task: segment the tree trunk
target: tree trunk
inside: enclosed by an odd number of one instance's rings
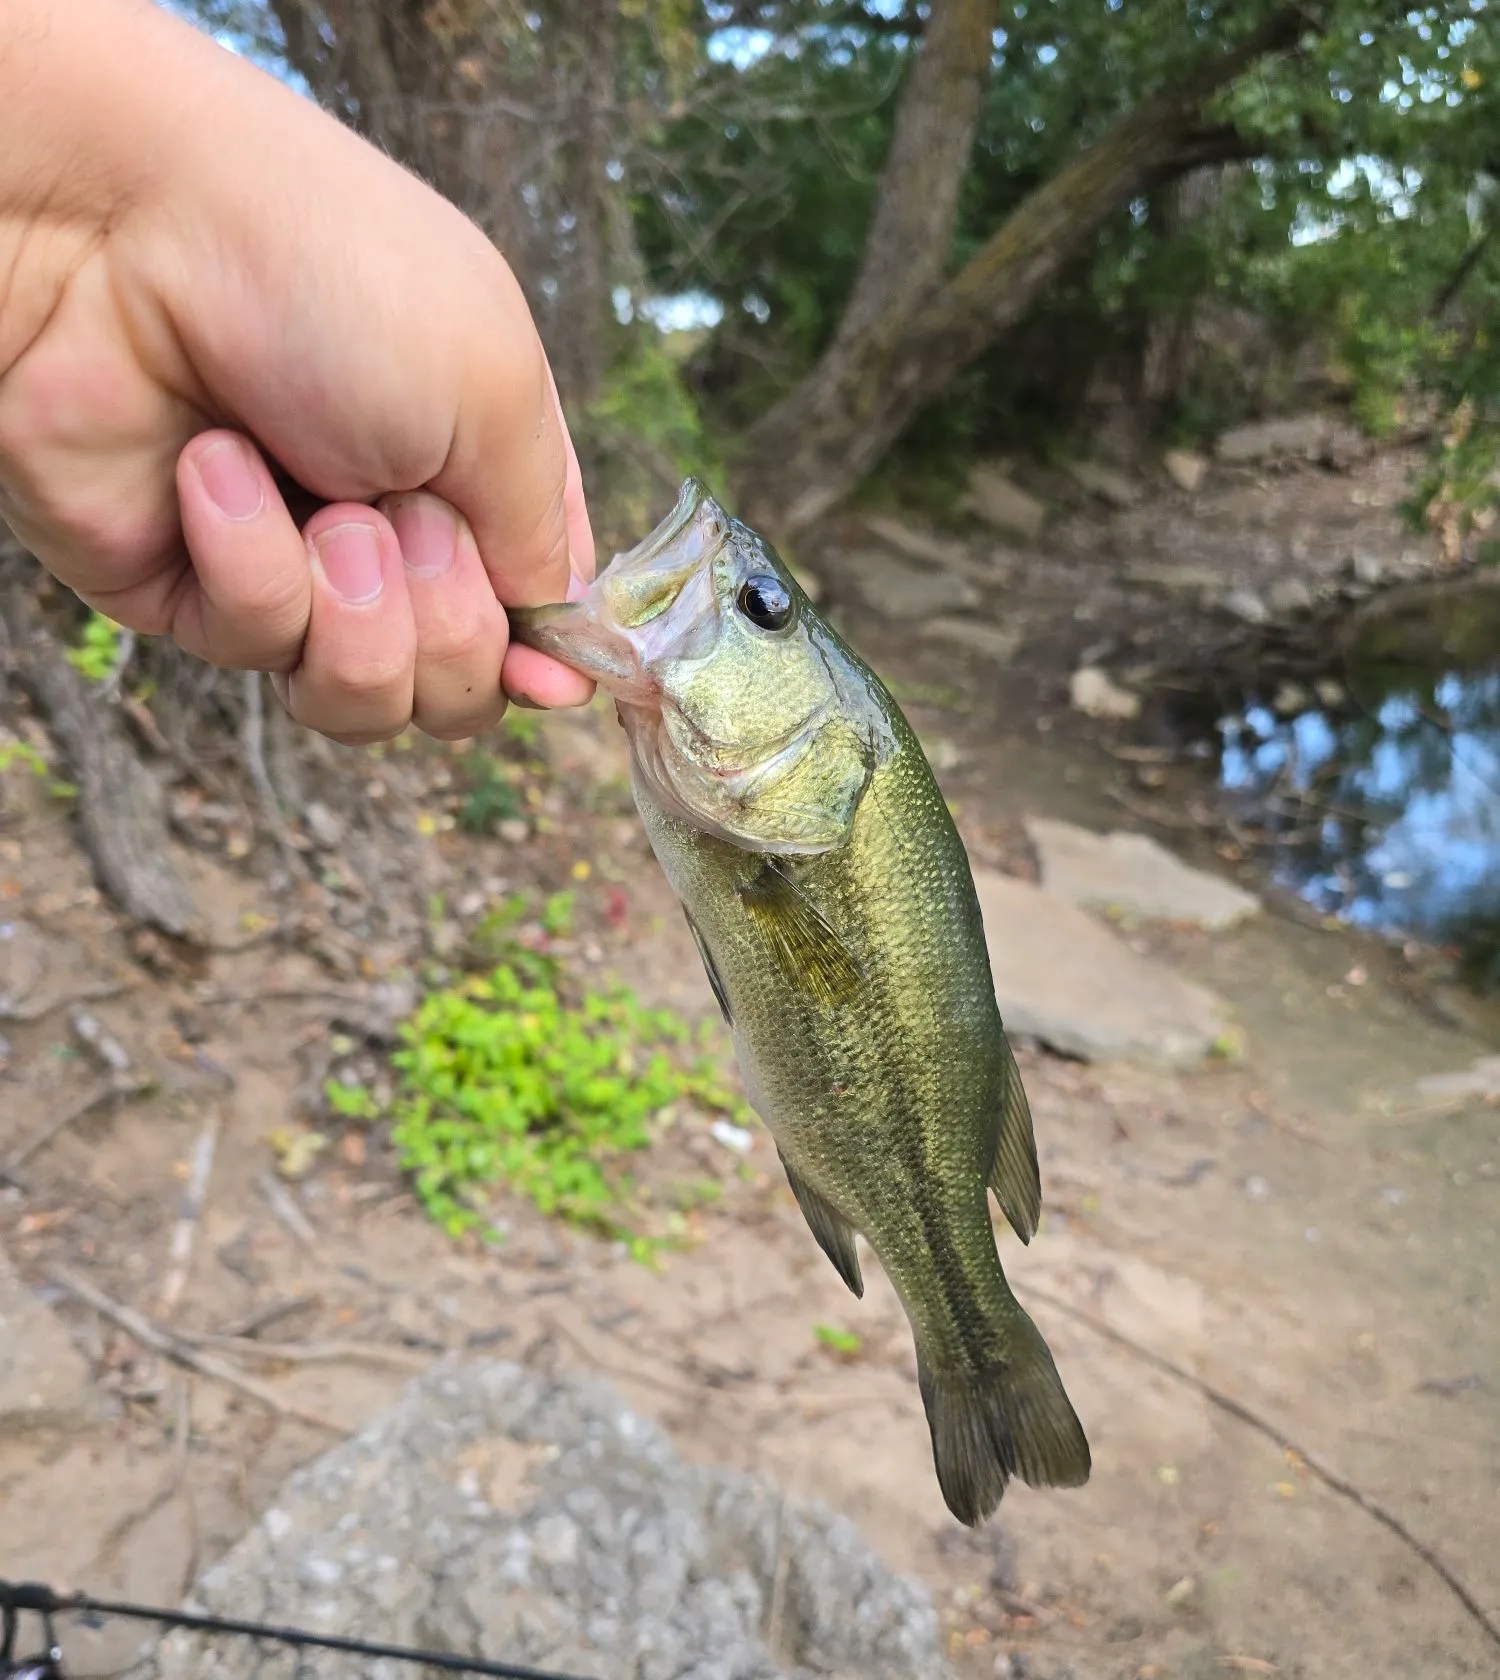
[[[1305,22],[1301,11],[1289,7],[1237,47],[1211,58],[1123,119],[1027,198],[958,273],[943,283],[928,251],[919,261],[931,278],[918,293],[886,278],[886,253],[867,259],[860,281],[867,294],[890,299],[851,330],[841,329],[814,371],[752,428],[740,469],[740,501],[748,519],[778,536],[792,539],[846,497],[913,419],[961,370],[1013,326],[1100,224],[1142,189],[1197,160],[1195,123],[1203,102],[1258,58],[1294,43]],[[886,203],[904,190],[934,195],[932,185],[898,144],[893,145],[873,233],[919,224],[920,210]],[[902,105],[949,96],[945,76],[913,73]],[[921,130],[932,118],[902,110],[897,136]],[[948,0],[928,29],[931,38],[945,10],[963,11],[976,0]],[[946,165],[961,175],[967,153],[950,144]]]
[[[459,206],[496,242],[522,285],[551,359],[565,405],[583,407],[596,395],[609,366],[615,187],[607,171],[617,148],[620,9],[610,0],[538,0],[527,9],[496,0],[269,0],[292,65],[324,105]]]
[[[872,222],[853,289],[837,333],[837,342],[854,341],[885,314],[910,308],[942,280],[952,245],[959,195],[972,149],[982,96],[991,66],[997,0],[944,0],[934,10],[898,111]]]
[[[131,747],[114,708],[100,702],[97,691],[67,661],[64,650],[46,629],[33,599],[36,583],[35,563],[0,530],[0,622],[18,678],[39,708],[78,792],[78,833],[102,888],[128,918],[190,943],[202,943],[206,933],[197,905],[172,860],[162,786]]]

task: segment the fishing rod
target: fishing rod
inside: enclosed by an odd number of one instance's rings
[[[44,1583],[0,1581],[0,1680],[67,1680],[62,1650],[56,1636],[54,1618],[67,1613],[148,1621],[161,1626],[270,1641],[295,1648],[321,1649],[427,1667],[445,1672],[494,1677],[498,1680],[581,1680],[577,1677],[519,1664],[500,1662],[335,1635],[322,1635],[291,1627],[100,1599],[84,1593],[60,1594]],[[45,1647],[39,1655],[17,1657],[15,1653],[21,1616],[27,1612],[41,1620]]]

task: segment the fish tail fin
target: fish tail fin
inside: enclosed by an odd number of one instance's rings
[[[919,1384],[930,1428],[936,1473],[946,1503],[957,1520],[975,1528],[993,1513],[1013,1475],[1034,1487],[1077,1487],[1088,1481],[1091,1467],[1090,1447],[1045,1342],[1030,1320],[1021,1315],[1013,1357],[980,1369],[938,1362],[918,1353]]]

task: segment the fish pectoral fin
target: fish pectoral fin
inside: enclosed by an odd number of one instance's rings
[[[708,981],[721,1011],[724,1022],[732,1028],[733,1022],[726,990],[699,928],[690,912],[684,907],[683,912],[703,964]]]
[[[999,1119],[995,1153],[988,1181],[1010,1225],[1023,1243],[1028,1243],[1038,1227],[1041,1205],[1040,1175],[1031,1114],[1018,1067],[1008,1044],[1004,1045],[1005,1095]]]
[[[764,938],[776,966],[789,985],[828,1008],[845,1002],[855,995],[864,982],[864,974],[852,952],[819,909],[773,861],[767,860],[753,879],[738,888],[739,898]]]
[[[815,1238],[853,1294],[860,1299],[863,1295],[863,1281],[856,1245],[856,1234],[852,1225],[833,1209],[827,1201],[805,1183],[778,1150],[790,1187]]]

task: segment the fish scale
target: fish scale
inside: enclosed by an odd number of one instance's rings
[[[892,1282],[912,1328],[939,1485],[954,1516],[973,1525],[992,1513],[1013,1475],[1034,1485],[1077,1486],[1090,1474],[1089,1446],[1043,1339],[1010,1290],[997,1251],[987,1192],[991,1186],[1017,1235],[1029,1242],[1039,1216],[1040,1186],[1030,1113],[998,1011],[980,911],[965,849],[915,735],[880,680],[817,614],[773,551],[690,480],[671,516],[637,549],[617,558],[579,603],[515,613],[517,636],[596,677],[614,694],[632,745],[632,790],[654,852],[685,912],[731,1030],[750,1102],[772,1133],[799,1204],[815,1236],[855,1294],[863,1291],[854,1232],[864,1236]]]

